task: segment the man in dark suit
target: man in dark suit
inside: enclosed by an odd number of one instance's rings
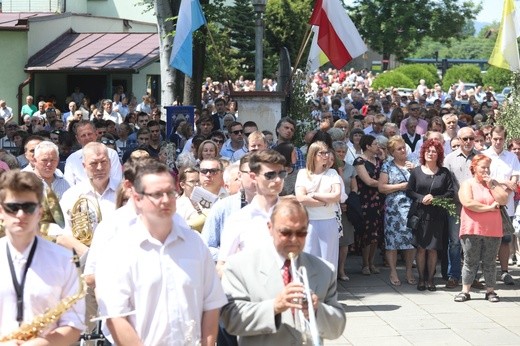
[[[212,114],[213,126],[213,130],[221,130],[221,131],[225,130],[224,121],[224,117],[228,114],[232,114],[227,112],[226,105],[226,100],[223,98],[217,98],[215,101],[214,105],[215,105],[216,112]],[[237,118],[233,116],[234,120]]]
[[[279,345],[302,344],[302,334],[295,322],[295,316],[299,316],[297,309],[303,309],[304,315],[315,314],[319,338],[336,339],[343,333],[346,323],[345,312],[337,300],[336,275],[331,265],[312,255],[303,252],[308,224],[308,216],[305,208],[293,197],[281,198],[273,210],[268,226],[273,240],[273,246],[263,246],[241,252],[231,257],[226,264],[222,280],[222,284],[230,302],[222,308],[221,318],[226,330],[231,334],[238,335],[238,345]],[[302,266],[306,268],[312,302],[304,303],[304,287],[297,278],[297,274],[292,272],[289,265],[289,252],[294,254],[296,267]]]

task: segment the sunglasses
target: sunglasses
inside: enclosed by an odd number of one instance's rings
[[[248,132],[250,133],[245,133],[243,134],[247,137],[249,137],[249,135],[253,132]]]
[[[465,137],[463,138],[459,138],[463,141],[472,141],[476,139],[473,137]]]
[[[210,175],[214,175],[218,173],[221,170],[217,168],[212,168],[214,169],[200,169],[200,173],[204,175],[207,175],[209,173]]]
[[[269,180],[273,180],[277,177],[278,177],[283,180],[284,179],[287,177],[287,172],[286,170],[282,170],[278,172],[274,171],[272,171],[264,173],[263,174],[266,180],[271,181]]]
[[[1,204],[3,208],[7,213],[11,214],[15,214],[21,209],[24,213],[29,214],[33,214],[38,206],[38,203],[30,202],[27,202],[23,203],[3,203]]]
[[[115,141],[113,140],[109,140],[105,139],[101,141],[102,144],[109,145],[114,145],[115,143]]]
[[[235,135],[243,134],[243,130],[236,130],[231,132],[234,134]]]
[[[279,231],[278,229],[279,234],[285,238],[290,238],[293,236],[295,236],[299,238],[303,238],[307,236],[308,232],[306,231],[302,231],[292,232],[287,230]]]

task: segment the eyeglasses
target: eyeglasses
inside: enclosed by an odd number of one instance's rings
[[[266,180],[271,181],[269,180],[273,180],[277,177],[278,177],[283,180],[284,179],[287,177],[287,172],[286,170],[282,170],[278,172],[274,171],[272,171],[264,173],[263,174]]]
[[[115,143],[115,141],[114,140],[104,139],[100,141],[102,142],[100,143],[107,145],[114,145]]]
[[[463,138],[459,138],[463,141],[472,141],[476,139],[473,137],[465,137]]]
[[[292,238],[290,237],[295,236],[298,238],[303,238],[307,236],[308,232],[306,231],[299,231],[293,232],[286,230],[281,230],[283,231],[277,230],[280,235],[285,238]]]
[[[212,141],[218,144],[222,144],[224,141],[222,139],[218,139],[214,138],[215,139],[211,139]]]
[[[318,156],[323,157],[327,157],[332,154],[331,152],[327,151],[319,151],[317,154]]]
[[[236,130],[234,131],[230,131],[235,135],[243,134],[243,130]]]
[[[244,135],[247,137],[249,137],[249,135],[253,132],[245,133],[244,131]]]
[[[207,175],[209,173],[210,175],[214,175],[216,174],[221,170],[217,168],[213,168],[211,169],[200,169],[200,173],[204,175]]]
[[[178,197],[178,193],[175,191],[166,191],[164,192],[157,192],[151,193],[141,192],[140,194],[148,197],[155,200],[159,200],[163,198],[164,198],[165,194],[168,198],[169,199],[176,198]]]
[[[3,203],[1,204],[4,210],[9,214],[15,214],[20,210],[27,214],[33,214],[38,206],[38,203],[32,202],[27,202],[23,203]]]
[[[186,181],[185,184],[187,184],[195,186],[199,186],[200,184],[201,183],[197,180],[189,180],[191,181]]]

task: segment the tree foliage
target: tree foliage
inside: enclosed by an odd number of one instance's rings
[[[225,21],[227,25],[223,28],[229,36],[230,42],[230,56],[238,66],[234,67],[239,67],[242,75],[247,79],[254,79],[255,69],[255,30],[254,21],[255,15],[251,0],[234,0],[234,5],[228,8],[226,19]]]
[[[510,81],[510,85],[512,86],[512,90],[510,98],[504,106],[500,115],[497,119],[497,123],[501,125],[505,126],[508,133],[508,138],[520,139],[520,73],[512,73],[512,77]]]
[[[474,65],[457,65],[448,69],[443,79],[443,89],[447,90],[454,84],[458,84],[459,80],[466,83],[476,83],[480,85],[482,84],[481,72],[480,68]]]
[[[371,86],[376,89],[381,88],[399,87],[408,88],[415,88],[417,84],[415,83],[408,77],[404,74],[395,70],[392,71],[388,71],[381,74],[376,77]]]
[[[399,72],[410,78],[415,85],[418,85],[420,80],[423,79],[426,81],[426,85],[431,86],[438,82],[438,78],[437,73],[435,67],[431,65],[417,64],[409,64],[407,65],[402,65],[395,69],[396,72]],[[431,66],[431,68],[426,67]]]
[[[421,43],[427,36],[442,43],[448,42],[450,37],[461,38],[468,33],[465,24],[473,19],[479,11],[479,6],[469,1],[462,3],[451,0],[403,0],[399,1],[377,0],[355,0],[354,6],[348,7],[351,17],[361,34],[367,41],[371,48],[387,57],[391,54],[395,54],[398,59],[408,57]]]
[[[491,66],[487,71],[487,72],[483,77],[483,82],[485,86],[492,86],[497,92],[501,91],[504,87],[509,86],[513,75],[511,71],[493,66]]]

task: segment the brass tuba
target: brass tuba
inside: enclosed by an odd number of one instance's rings
[[[90,246],[93,237],[93,233],[96,227],[102,220],[100,207],[98,202],[96,199],[86,195],[81,195],[69,212],[71,217],[71,227],[73,236],[87,246]]]
[[[87,291],[87,286],[85,280],[81,275],[80,264],[79,258],[73,249],[73,260],[76,266],[79,280],[78,291],[74,294],[72,296],[66,297],[59,302],[56,307],[49,309],[44,313],[34,317],[30,324],[23,324],[15,331],[7,335],[0,338],[0,342],[15,340],[27,341],[39,336],[41,332],[47,328],[51,324],[55,322],[68,310],[73,307],[74,304],[85,296]]]
[[[40,232],[41,236],[48,240],[53,241],[55,240],[53,236],[48,236],[50,224],[55,223],[61,228],[63,228],[65,224],[63,213],[61,208],[59,204],[59,199],[48,185],[45,190],[45,197],[42,202],[42,206],[43,212],[40,222]]]

